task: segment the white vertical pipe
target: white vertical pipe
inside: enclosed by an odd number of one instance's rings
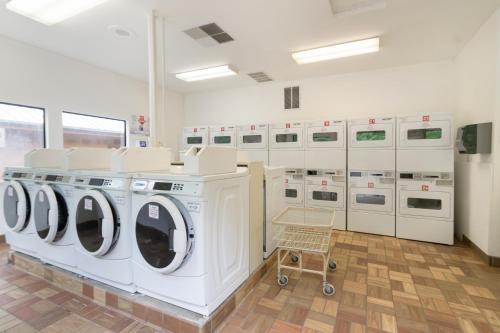
[[[153,148],[158,146],[156,125],[156,56],[156,15],[154,10],[148,16],[148,50],[149,72],[149,110],[150,132],[150,144]]]

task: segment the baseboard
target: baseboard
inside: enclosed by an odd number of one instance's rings
[[[472,248],[480,257],[484,262],[490,266],[495,267],[500,267],[500,258],[498,257],[490,256],[481,249],[469,239],[464,235],[463,236],[463,243],[468,246]]]

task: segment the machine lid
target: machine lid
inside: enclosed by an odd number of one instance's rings
[[[48,185],[43,185],[34,197],[34,209],[33,214],[35,226],[38,236],[46,242],[50,243],[59,240],[63,236],[66,231],[68,223],[68,211],[66,203],[63,196]]]
[[[26,228],[29,222],[31,205],[29,195],[27,189],[17,181],[9,181],[4,188],[3,205],[3,214],[7,225],[12,231],[17,232],[21,231]]]
[[[146,200],[136,216],[136,220],[135,233],[137,245],[142,256],[151,269],[163,274],[171,273],[177,269],[183,262],[188,252],[188,236],[185,219],[176,204],[166,196],[154,195]]]
[[[87,190],[77,204],[75,220],[78,238],[82,246],[93,256],[103,256],[112,248],[115,237],[119,230],[119,221],[111,205],[105,196],[100,192],[96,190]]]

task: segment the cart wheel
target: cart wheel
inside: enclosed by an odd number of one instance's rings
[[[288,277],[285,275],[280,275],[282,276],[278,276],[277,281],[278,285],[281,286],[286,286],[288,283]]]
[[[291,255],[291,260],[293,263],[297,263],[299,261],[299,257],[296,255]]]
[[[331,271],[335,271],[337,268],[337,264],[335,260],[331,260],[328,265],[329,270]]]
[[[330,296],[336,293],[334,292],[336,291],[333,285],[329,283],[324,283],[323,288],[323,294],[326,296]]]

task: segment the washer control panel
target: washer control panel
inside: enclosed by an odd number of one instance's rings
[[[88,177],[76,176],[73,182],[73,185],[78,186],[85,186],[95,188],[124,190],[128,190],[130,182],[128,179],[118,178],[108,178],[92,177]]]
[[[131,191],[145,191],[150,192],[169,193],[173,194],[194,195],[198,195],[201,193],[202,185],[201,183],[191,182],[159,181],[161,180],[132,180]]]

